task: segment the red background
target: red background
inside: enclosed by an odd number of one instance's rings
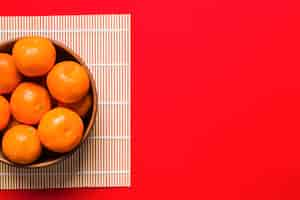
[[[300,6],[299,1],[279,0],[259,0],[245,1],[237,0],[161,1],[157,0],[145,1],[111,0],[102,1],[96,0],[54,0],[46,2],[34,0],[6,0],[1,2],[0,10],[1,15],[39,15],[105,13],[133,13],[133,36],[132,99],[132,187],[115,189],[79,189],[46,191],[0,192],[0,199],[14,199],[21,198],[27,200],[50,199],[63,200],[96,199],[206,199],[264,199],[300,199],[300,80]]]

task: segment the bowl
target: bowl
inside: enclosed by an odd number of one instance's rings
[[[51,152],[46,149],[43,149],[43,153],[39,159],[33,163],[28,165],[20,165],[12,162],[5,157],[2,152],[2,146],[0,141],[0,162],[7,164],[11,166],[25,168],[42,168],[57,164],[67,158],[80,148],[90,133],[93,126],[95,122],[97,111],[97,95],[96,84],[94,79],[90,71],[84,62],[74,51],[67,47],[62,43],[58,41],[52,40],[50,39],[54,45],[56,49],[56,63],[60,62],[64,60],[71,60],[80,63],[85,68],[88,73],[90,81],[90,87],[89,92],[92,96],[92,107],[87,115],[83,119],[85,129],[84,130],[83,136],[80,143],[76,148],[71,151],[67,153],[62,154]],[[0,42],[0,53],[7,53],[11,54],[13,45],[19,38],[13,40],[3,41]],[[2,133],[1,137],[4,135]]]

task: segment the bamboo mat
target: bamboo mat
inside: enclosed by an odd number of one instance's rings
[[[130,15],[79,15],[77,16],[40,16],[0,17],[0,40],[6,40],[28,35],[42,35],[62,42],[72,49],[83,58],[92,72],[96,81],[99,96],[98,103],[98,108],[99,112],[97,118],[96,123],[90,136],[80,149],[69,158],[61,163],[45,169],[20,169],[0,164],[0,189],[44,189],[57,188],[130,186],[130,36]]]

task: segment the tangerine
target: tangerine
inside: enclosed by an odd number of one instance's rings
[[[88,95],[84,97],[84,98],[77,102],[69,104],[60,103],[59,101],[58,105],[60,106],[68,108],[74,111],[82,117],[86,117],[85,116],[91,107],[92,105],[92,96],[90,95]]]
[[[9,102],[2,96],[0,96],[0,131],[6,128],[9,122],[10,116],[10,109]]]
[[[1,76],[0,81],[0,94],[7,94],[13,91],[21,80],[21,76],[19,72],[18,72],[14,61],[12,56],[8,54],[4,53],[0,53],[0,72]]]
[[[43,115],[51,109],[51,102],[49,94],[47,90],[41,86],[37,84],[29,82],[24,82],[19,85],[12,94],[10,102],[11,110],[12,114],[16,120],[25,124],[31,124],[29,125],[37,124],[40,120]]]
[[[65,153],[70,151],[74,149],[80,142],[83,135],[84,126],[82,120],[78,114],[71,110],[66,108],[58,107],[46,113],[42,118],[38,127],[38,135],[42,144],[48,149],[54,152],[61,153]]]
[[[20,72],[26,76],[31,77],[41,76],[47,74],[54,65],[56,58],[56,51],[54,46],[50,40],[48,39],[37,36],[31,36],[29,37],[25,37],[17,41],[13,47],[12,54],[15,60],[17,68]]]
[[[11,128],[6,131],[3,137],[2,144],[2,150],[4,155],[10,160],[18,164],[29,164],[33,162],[38,159],[41,154],[42,150],[42,148],[35,128],[27,125],[18,125]]]
[[[65,103],[72,103],[80,101],[87,94],[90,85],[89,78],[88,74],[85,68],[79,64],[73,61],[64,61],[55,65],[49,73],[47,77],[47,86],[51,95],[60,102]]]

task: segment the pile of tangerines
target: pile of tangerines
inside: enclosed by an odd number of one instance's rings
[[[17,40],[12,49],[11,54],[4,53],[0,53],[0,131],[3,135],[2,140],[2,151],[5,157],[14,163],[26,165],[34,162],[40,157],[44,148],[50,151],[58,153],[65,153],[74,149],[80,142],[82,138],[84,130],[83,118],[85,117],[92,105],[92,97],[88,93],[90,85],[89,75],[85,68],[77,62],[67,60],[56,63],[56,50],[54,44],[46,38],[30,36]]]

